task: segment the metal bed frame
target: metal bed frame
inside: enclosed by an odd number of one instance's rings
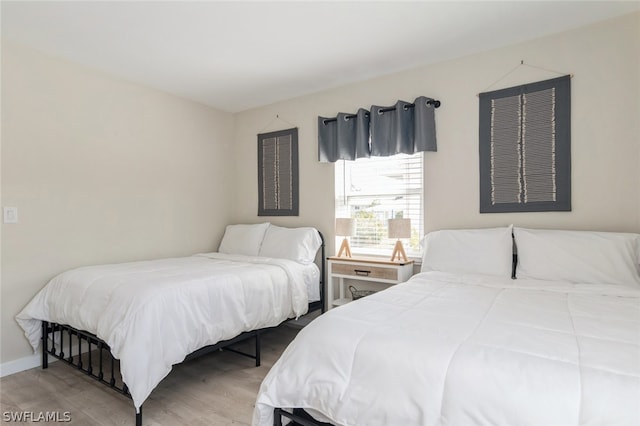
[[[287,426],[333,426],[332,424],[320,422],[316,420],[308,414],[302,409],[298,408],[294,408],[291,412],[285,410],[281,408],[274,408],[274,419],[273,426],[283,426],[282,417],[287,418],[293,422],[287,423]]]
[[[131,399],[128,388],[115,368],[120,362],[112,356],[109,345],[94,334],[66,325],[42,321],[42,369],[48,368],[49,355],[81,371],[98,382]],[[260,348],[260,336],[262,332],[275,327],[270,327],[242,333],[234,338],[201,348],[186,356],[183,362],[223,349],[255,360],[255,364],[257,368],[261,365]],[[325,299],[324,285],[325,281],[325,245],[324,238],[321,232],[317,231],[322,241],[320,250],[321,272],[319,286],[321,300],[309,303],[308,313],[318,310],[325,311],[324,303]],[[254,338],[254,353],[247,353],[230,346]],[[136,413],[135,426],[142,426],[142,406]],[[83,354],[83,345],[86,345],[86,350]],[[58,343],[60,350],[55,349]],[[65,345],[69,352],[65,353]]]

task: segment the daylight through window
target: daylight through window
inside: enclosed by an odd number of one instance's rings
[[[419,241],[422,234],[423,164],[423,155],[419,153],[411,155],[401,154],[389,157],[378,157],[364,158],[353,161],[338,161],[335,166],[336,198],[336,217],[351,217],[355,219],[355,235],[350,238],[350,245],[354,254],[365,254],[390,256],[396,240],[388,238],[388,218],[411,218],[411,239],[403,242],[408,256],[418,257],[420,253]]]

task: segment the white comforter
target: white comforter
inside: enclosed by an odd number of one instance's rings
[[[298,407],[307,409],[319,419],[338,425],[568,425],[589,424],[612,425],[640,425],[640,289],[620,286],[578,285],[558,282],[513,280],[482,276],[465,276],[431,272],[416,275],[408,282],[328,312],[303,329],[265,378],[257,398],[253,425],[272,425],[273,407]]]
[[[190,353],[204,346],[233,338],[243,332],[277,325],[288,318],[305,314],[308,308],[307,291],[303,277],[303,266],[289,260],[252,257],[211,253],[188,257],[79,268],[61,274],[51,280],[16,317],[35,351],[40,343],[41,329],[40,320],[66,324],[93,333],[110,345],[112,354],[121,361],[121,374],[130,391],[134,404],[138,409],[158,383],[171,371],[172,365],[180,362]]]

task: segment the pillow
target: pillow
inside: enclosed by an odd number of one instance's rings
[[[501,228],[446,230],[435,231],[428,234],[423,241],[424,252],[421,271],[436,271],[458,273],[493,275],[504,277],[512,277],[513,255],[512,226]]]
[[[266,231],[262,245],[259,252],[260,256],[275,258],[284,258],[307,264],[314,262],[317,251],[321,245],[322,241],[316,229],[310,227],[292,228],[286,228],[273,225],[270,225]]]
[[[518,257],[516,276],[521,279],[529,278],[534,279],[567,281],[575,283],[640,285],[640,234],[626,233],[527,229],[515,227],[514,234]]]
[[[238,254],[252,256],[257,256],[259,252],[266,231],[269,226],[269,222],[258,224],[248,224],[228,225],[217,252],[229,254]]]

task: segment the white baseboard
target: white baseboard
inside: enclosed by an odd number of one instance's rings
[[[7,362],[0,364],[0,378],[37,367],[41,367],[42,361],[41,346],[39,347],[38,353],[12,361]],[[77,355],[78,353],[78,347],[77,343],[73,343],[70,349],[72,354]],[[48,363],[56,362],[59,359],[53,356],[48,356]],[[85,344],[81,353],[86,353],[88,349]],[[58,351],[60,350],[59,345],[56,345]],[[66,348],[66,341],[65,346]]]
[[[0,377],[4,377],[20,372],[37,367],[41,367],[42,358],[41,354],[33,354],[33,355],[0,364]]]

